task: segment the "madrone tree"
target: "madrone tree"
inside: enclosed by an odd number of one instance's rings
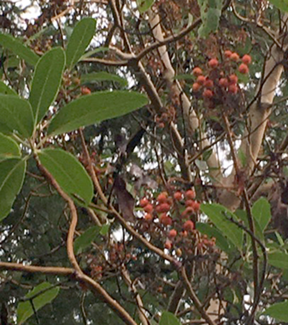
[[[189,0],[185,1],[161,0],[87,0],[41,0],[28,2],[2,1],[0,21],[1,70],[0,93],[0,280],[1,324],[127,324],[131,325],[202,324],[288,324],[287,292],[288,272],[287,238],[288,234],[287,131],[287,94],[286,79],[288,44],[288,4],[279,0]]]

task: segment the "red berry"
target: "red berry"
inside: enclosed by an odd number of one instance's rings
[[[161,214],[161,215],[159,219],[160,223],[161,223],[165,226],[168,226],[172,225],[172,220],[169,216],[168,217],[166,213],[165,213]]]
[[[185,198],[189,200],[193,200],[196,196],[195,191],[193,190],[187,190],[185,193]]]
[[[168,236],[170,238],[175,238],[177,234],[177,231],[174,229],[173,229],[169,231]]]
[[[212,80],[208,79],[206,79],[204,83],[204,86],[208,88],[213,88],[214,84]]]
[[[196,81],[199,85],[203,85],[204,84],[206,79],[205,76],[202,75],[198,76],[198,77]]]
[[[182,198],[182,193],[178,191],[179,192],[175,192],[173,196],[175,197],[173,198],[177,201],[180,201]]]
[[[198,67],[195,67],[192,72],[193,75],[198,76],[202,74],[202,69]]]
[[[164,247],[169,250],[172,248],[172,244],[168,239],[165,243]]]
[[[196,91],[194,92],[200,91],[198,90],[202,87],[201,86],[200,84],[196,82],[197,83],[193,83],[192,87],[193,91]]]
[[[167,203],[162,203],[159,205],[157,205],[156,210],[158,213],[164,213],[169,211],[170,209],[170,205]]]
[[[145,213],[145,217],[144,215],[145,220],[149,222],[153,220],[153,216],[149,213],[147,213],[146,215]]]
[[[158,125],[158,129],[159,128],[163,129],[165,126],[166,125],[162,122],[158,123],[157,127]]]
[[[183,228],[184,230],[188,231],[192,231],[194,228],[194,223],[190,220],[188,220],[184,223]]]
[[[239,55],[235,52],[231,54],[230,59],[233,61],[237,62],[239,59]]]
[[[83,95],[87,95],[91,94],[91,90],[87,87],[81,87],[81,94]]]
[[[200,209],[200,203],[196,201],[193,201],[193,208],[195,212],[198,212]]]
[[[194,215],[194,208],[189,206],[190,207],[188,207],[182,212],[181,217],[186,218],[192,215],[193,213]]]
[[[249,69],[247,65],[243,63],[241,64],[240,65],[238,69],[238,71],[242,74],[247,74],[249,71]]]
[[[194,201],[192,200],[186,200],[185,202],[185,206],[188,207],[192,207],[192,209],[194,205]]]
[[[213,97],[213,93],[210,89],[206,89],[202,94],[204,98],[208,98],[208,99]]]
[[[238,92],[238,88],[237,85],[233,84],[232,84],[230,86],[229,84],[228,90],[230,93],[235,94]]]
[[[219,63],[217,59],[213,58],[214,59],[209,60],[208,65],[212,68],[213,68],[217,67]]]
[[[238,77],[234,74],[230,75],[229,78],[230,84],[237,84],[238,80]]]
[[[150,203],[148,204],[144,207],[144,210],[146,213],[150,213],[149,214],[153,212],[153,207]]]
[[[144,208],[149,202],[150,201],[146,198],[142,198],[140,201],[140,207]]]
[[[247,65],[249,65],[251,63],[252,59],[250,55],[246,54],[242,57],[242,62]]]
[[[226,58],[230,58],[232,54],[233,53],[229,50],[226,50],[224,53],[224,54]]]
[[[161,203],[165,203],[167,200],[167,193],[162,192],[162,193],[159,194],[157,198],[157,202],[161,204]]]
[[[226,78],[222,78],[219,80],[219,84],[220,86],[225,88],[228,87],[228,79]]]

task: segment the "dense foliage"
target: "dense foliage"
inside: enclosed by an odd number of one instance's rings
[[[0,238],[1,324],[128,324],[132,325],[227,324],[288,324],[288,260],[287,103],[288,6],[284,1],[200,0],[175,1],[171,0],[96,0],[40,0],[36,1],[1,1],[0,6]]]

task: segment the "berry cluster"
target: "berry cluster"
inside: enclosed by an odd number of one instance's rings
[[[200,203],[195,200],[195,194],[194,190],[187,190],[186,192],[176,191],[172,196],[168,196],[167,192],[163,192],[158,195],[156,199],[149,199],[145,197],[140,200],[140,207],[142,207],[145,213],[144,218],[145,222],[158,224],[162,227],[164,232],[166,235],[166,240],[163,246],[167,249],[171,249],[173,244],[177,239],[178,236],[183,237],[187,237],[189,233],[193,233],[195,227],[193,219],[195,220],[195,214],[199,212],[200,207]]]
[[[201,94],[202,98],[208,102],[208,108],[215,108],[215,102],[222,103],[224,97],[225,99],[225,94],[229,93],[233,95],[239,91],[238,80],[235,70],[238,68],[238,72],[241,74],[249,74],[249,69],[248,65],[250,64],[252,60],[250,55],[246,54],[242,57],[240,65],[238,65],[240,58],[239,54],[235,52],[231,52],[229,49],[224,52],[224,59],[221,63],[215,58],[210,59],[208,62],[208,69],[206,75],[204,75],[202,69],[199,67],[195,67],[191,73],[197,78],[192,87],[193,92]]]

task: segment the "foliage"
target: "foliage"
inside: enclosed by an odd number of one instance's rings
[[[98,3],[41,0],[41,13],[35,18],[23,19],[26,9],[13,2],[1,2],[0,37],[0,117],[0,168],[1,318],[2,324],[143,324],[176,325],[199,321],[211,324],[271,324],[273,318],[278,325],[288,322],[285,294],[288,280],[287,245],[288,230],[287,211],[287,115],[286,80],[281,74],[286,68],[286,46],[283,41],[287,28],[283,13],[287,11],[284,1],[253,1],[251,6],[244,1],[203,0],[182,2],[156,0]]]

